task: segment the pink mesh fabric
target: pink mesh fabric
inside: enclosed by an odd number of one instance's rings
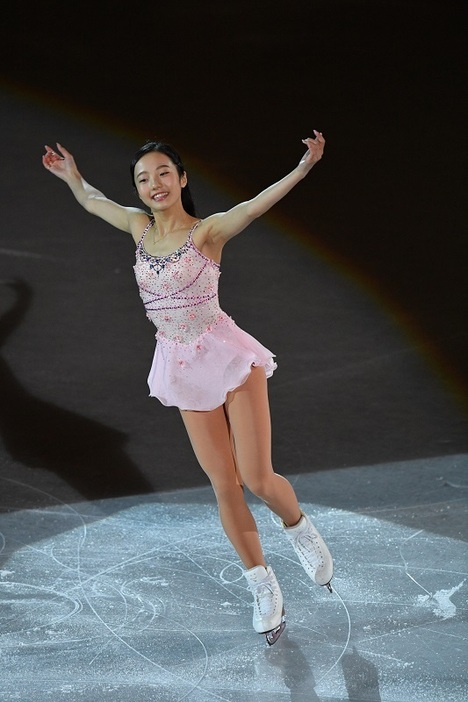
[[[276,368],[272,353],[250,335],[239,328],[230,317],[220,309],[218,297],[219,265],[205,256],[195,246],[191,238],[198,221],[191,230],[185,245],[166,257],[154,257],[147,253],[144,246],[145,231],[136,251],[135,275],[148,318],[157,326],[155,354],[148,379],[150,395],[158,398],[164,405],[202,411],[214,409],[224,403],[227,393],[246,381],[252,365],[263,366],[268,378]]]

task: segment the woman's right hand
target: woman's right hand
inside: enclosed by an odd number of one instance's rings
[[[56,176],[67,183],[78,203],[90,213],[99,217],[113,226],[127,233],[131,233],[136,243],[140,241],[143,231],[149,220],[149,216],[145,211],[134,207],[125,207],[109,199],[99,190],[85,181],[79,172],[72,154],[61,145],[57,143],[55,152],[50,146],[45,145],[45,153],[42,157],[43,166]]]
[[[58,153],[49,146],[45,145],[46,153],[43,155],[42,160],[44,167],[52,173],[66,182],[69,182],[72,177],[77,175],[78,171],[73,157],[71,153],[67,151],[64,147],[57,143],[57,149]]]

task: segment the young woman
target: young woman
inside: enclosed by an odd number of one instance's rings
[[[89,212],[100,217],[115,227],[132,235],[136,245],[135,275],[147,315],[157,328],[155,353],[148,380],[151,395],[156,397],[165,405],[178,407],[198,461],[210,480],[216,496],[222,526],[246,569],[244,574],[254,598],[253,626],[256,631],[265,634],[270,645],[276,641],[285,626],[283,597],[272,568],[266,565],[255,521],[244,498],[244,485],[282,519],[284,530],[308,575],[317,583],[329,587],[333,572],[333,560],[321,536],[306,515],[301,512],[294,490],[287,480],[274,472],[271,461],[271,440],[267,380],[276,367],[272,353],[234,323],[220,308],[218,300],[218,282],[222,249],[227,242],[268,210],[305,177],[322,156],[325,142],[321,133],[314,130],[315,137],[304,139],[307,151],[292,172],[250,200],[238,204],[228,211],[210,215],[202,220],[196,217],[185,170],[179,156],[169,144],[149,141],[136,154],[131,165],[132,180],[141,202],[150,211],[118,205],[83,179],[71,154],[58,143],[56,152],[47,145],[42,164],[53,174],[66,182],[78,202]]]

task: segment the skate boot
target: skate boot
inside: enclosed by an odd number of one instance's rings
[[[283,525],[284,530],[294,549],[304,569],[311,579],[319,585],[327,587],[330,592],[333,592],[330,583],[333,576],[333,559],[325,543],[316,528],[304,513],[299,521],[295,526],[289,527]]]
[[[271,646],[275,643],[285,628],[285,618],[282,594],[273,571],[270,567],[257,566],[243,573],[249,585],[248,586],[254,597],[253,612],[253,626],[256,632],[266,635],[267,644]]]

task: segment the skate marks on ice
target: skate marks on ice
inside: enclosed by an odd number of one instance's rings
[[[59,504],[54,508],[4,514],[1,518],[2,569],[0,573],[0,596],[3,603],[0,642],[3,665],[1,702],[20,701],[109,700],[113,702],[155,700],[162,702],[226,700],[248,702],[267,694],[269,700],[343,701],[353,699],[392,702],[421,702],[439,698],[451,702],[464,700],[466,634],[461,621],[466,611],[466,549],[460,541],[370,515],[303,503],[329,544],[336,561],[333,595],[309,581],[281,531],[262,504],[252,503],[269,561],[274,567],[285,598],[287,629],[271,649],[251,627],[251,599],[238,563],[221,531],[210,488],[156,495],[77,504]]]
[[[0,595],[4,603],[1,642],[5,674],[3,699],[67,700],[72,690],[77,699],[157,699],[162,701],[207,699],[246,700],[253,690],[284,694],[283,668],[265,658],[263,638],[251,631],[251,601],[240,566],[231,560],[232,556],[220,529],[210,490],[187,492],[180,503],[175,495],[142,505],[134,498],[121,501],[121,509],[103,504],[58,505],[56,509],[32,510],[3,516],[2,525],[4,566],[0,574]],[[302,624],[302,631],[326,641],[326,632]],[[289,686],[296,684],[290,670],[286,677]],[[47,539],[47,521],[54,536]],[[284,645],[282,657],[290,650]]]
[[[200,504],[190,504],[162,503],[139,505],[135,499],[122,501],[121,510],[98,519],[99,507],[92,508],[86,503],[24,513],[24,522],[11,524],[12,515],[5,515],[2,521],[5,563],[1,572],[0,595],[4,604],[3,634],[0,639],[5,666],[4,699],[67,700],[72,690],[77,699],[145,700],[243,700],[253,690],[270,690],[274,694],[283,687],[277,667],[273,682],[265,656],[263,638],[252,632],[250,600],[240,566],[233,562],[220,528],[209,490]],[[36,540],[35,524],[45,533],[44,521],[51,520],[54,539]]]

